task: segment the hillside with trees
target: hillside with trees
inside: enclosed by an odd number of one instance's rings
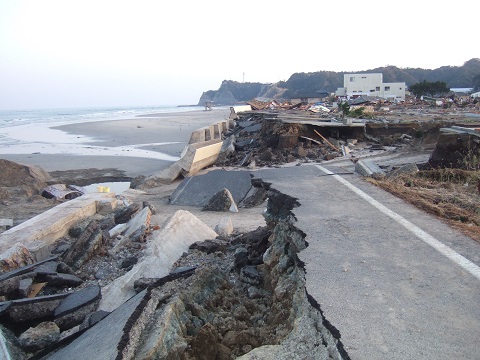
[[[207,101],[211,101],[217,105],[230,105],[258,98],[279,99],[287,99],[324,90],[329,93],[335,92],[339,87],[343,87],[343,74],[352,72],[319,71],[310,73],[293,73],[287,81],[282,81],[275,84],[244,83],[224,80],[218,90],[210,90],[203,93],[199,101],[199,105],[203,105]],[[408,87],[421,82],[444,82],[448,88],[480,88],[480,58],[475,58],[466,62],[461,66],[445,66],[435,69],[407,68],[399,68],[395,66],[388,66],[359,71],[354,73],[383,73],[383,82],[405,82]]]

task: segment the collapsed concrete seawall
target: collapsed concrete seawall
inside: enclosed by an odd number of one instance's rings
[[[192,176],[202,169],[215,163],[220,153],[223,142],[223,135],[235,127],[234,119],[226,119],[196,130],[192,132],[189,142],[185,147],[181,155],[179,160],[175,162],[165,169],[148,177],[139,177],[133,180],[131,184],[131,188],[144,189],[155,187],[164,184],[168,184],[172,182],[180,176]]]
[[[215,139],[221,139],[223,134],[234,128],[235,124],[233,119],[226,119],[228,120],[223,120],[210,125],[205,127],[200,128],[192,132],[188,144],[194,144],[212,140]]]
[[[295,199],[270,188],[268,184],[263,185],[268,188],[268,204],[265,216],[267,226],[232,240],[224,252],[218,251],[210,255],[204,265],[200,266],[188,281],[183,291],[158,306],[158,312],[153,317],[162,330],[154,331],[156,345],[147,349],[145,345],[153,343],[152,336],[137,348],[135,358],[145,359],[155,358],[228,359],[235,358],[243,360],[266,359],[350,359],[341,342],[339,331],[325,319],[318,303],[306,292],[304,264],[298,259],[297,252],[307,249],[304,232],[295,227],[295,219],[292,209],[300,205]],[[181,262],[189,263],[188,254]],[[151,330],[152,322],[143,325]]]
[[[269,200],[265,215],[266,225],[250,233],[238,235],[228,241],[219,239],[197,243],[177,261],[174,272],[185,275],[170,275],[157,281],[133,297],[96,326],[90,329],[69,345],[49,357],[53,359],[68,358],[72,360],[93,356],[106,355],[105,358],[128,359],[239,359],[243,360],[264,359],[350,359],[340,340],[340,334],[324,317],[318,303],[306,293],[304,265],[297,257],[298,252],[307,249],[304,233],[295,227],[295,217],[291,210],[300,204],[294,199],[264,185],[268,190]],[[115,337],[107,330],[114,322],[121,325],[115,329]],[[84,352],[78,353],[77,348],[83,348]],[[92,347],[92,340],[99,347]]]

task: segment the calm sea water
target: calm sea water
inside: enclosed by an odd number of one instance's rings
[[[0,128],[37,123],[48,124],[64,124],[80,122],[108,120],[125,119],[147,114],[157,113],[185,112],[203,109],[203,107],[195,106],[166,106],[136,107],[101,107],[83,108],[61,109],[16,110],[0,110]]]

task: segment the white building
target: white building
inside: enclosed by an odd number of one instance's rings
[[[368,73],[366,74],[344,74],[344,87],[337,89],[336,95],[339,96],[355,97],[364,95],[369,96],[376,96],[397,101],[405,100],[405,88],[406,86],[404,82],[392,83],[383,83],[383,73]]]

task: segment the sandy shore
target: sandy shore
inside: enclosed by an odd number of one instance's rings
[[[229,108],[215,108],[211,111],[196,111],[177,113],[168,113],[154,114],[123,120],[112,120],[93,122],[86,122],[43,128],[33,127],[17,132],[18,144],[0,147],[0,158],[20,163],[40,166],[49,172],[84,169],[116,169],[125,172],[125,176],[132,177],[139,175],[151,175],[161,170],[177,160],[188,141],[192,131],[202,127],[227,118],[230,112]]]

